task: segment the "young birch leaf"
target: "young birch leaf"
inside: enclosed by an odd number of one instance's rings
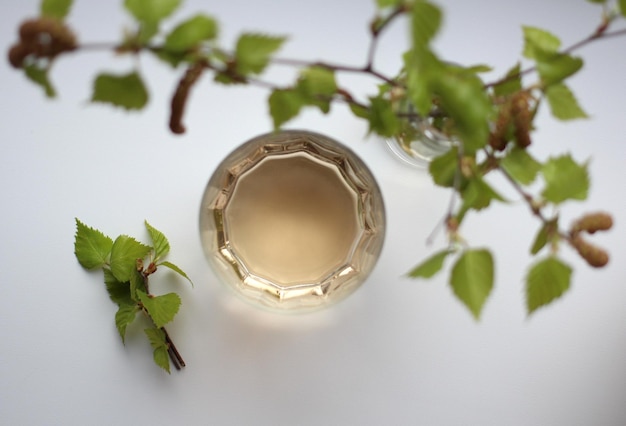
[[[580,165],[574,161],[569,154],[558,157],[549,159],[542,167],[542,173],[546,184],[544,189],[542,195],[546,200],[556,204],[562,203],[567,200],[584,200],[587,198],[590,182],[586,164]]]
[[[125,343],[125,335],[127,326],[132,323],[135,319],[136,315],[139,310],[136,304],[128,304],[124,305],[120,305],[118,311],[116,312],[115,319],[116,327],[119,333],[123,343]]]
[[[569,120],[589,117],[580,106],[574,95],[566,85],[562,83],[559,83],[548,86],[545,91],[546,96],[551,109],[552,115],[556,118],[562,120]]]
[[[370,97],[371,109],[370,107],[369,126],[369,131],[374,132],[382,136],[389,137],[394,136],[397,132],[400,126],[399,120],[392,108],[391,102],[387,100],[379,96],[380,97]]]
[[[31,81],[42,88],[47,98],[52,98],[56,97],[56,92],[49,79],[48,74],[48,68],[43,68],[35,64],[31,64],[24,67],[24,72],[26,77]]]
[[[76,223],[75,245],[75,254],[81,266],[87,269],[93,269],[102,267],[106,264],[113,245],[113,240],[98,230],[88,227],[77,219],[75,219]]]
[[[473,250],[466,250],[458,259],[452,269],[450,279],[450,283],[456,296],[465,304],[475,318],[479,319],[483,306],[493,287],[494,273],[493,259],[491,253],[485,249],[477,249]]]
[[[489,132],[489,119],[492,112],[492,105],[484,89],[483,82],[473,74],[449,68],[432,81],[433,92],[440,97],[442,106],[454,121],[456,129],[463,144],[466,155],[475,152],[487,144]]]
[[[369,114],[369,109],[359,104],[349,103],[349,107],[351,111],[355,117],[367,120],[369,120],[370,112]]]
[[[544,224],[540,229],[535,237],[535,238],[531,247],[530,252],[533,255],[535,255],[547,244],[548,238],[547,226]]]
[[[449,151],[433,159],[429,165],[429,172],[433,180],[437,185],[445,187],[454,187],[455,177],[458,172],[458,167],[457,163],[458,159],[458,147],[453,147]]]
[[[181,4],[183,0],[125,0],[124,3],[125,8],[139,21],[142,22],[156,23],[172,14]]]
[[[443,250],[433,255],[418,265],[408,273],[408,276],[412,278],[431,278],[442,269],[445,259],[453,252],[450,250]]]
[[[411,31],[413,47],[413,51],[419,51],[430,50],[429,46],[430,42],[438,32],[442,22],[442,12],[438,7],[429,1],[419,0],[413,4],[411,16]]]
[[[583,65],[583,61],[582,59],[565,54],[555,54],[555,55],[545,60],[538,60],[537,65],[537,69],[542,81],[545,86],[548,86],[559,83],[574,74],[581,69]]]
[[[168,261],[164,261],[160,263],[156,266],[164,266],[178,274],[189,281],[193,287],[193,283],[186,273],[179,267],[176,265]]]
[[[131,72],[130,74],[118,75],[103,73],[98,75],[94,81],[93,90],[91,101],[105,103],[109,104],[129,110],[140,110],[148,103],[148,93],[141,77],[137,72]]]
[[[377,8],[382,9],[389,7],[393,7],[400,4],[403,0],[376,0]]]
[[[470,179],[466,187],[462,190],[463,204],[463,211],[467,211],[468,209],[481,210],[488,207],[492,200],[505,201],[505,199],[499,194],[486,182],[481,178],[475,177]]]
[[[218,31],[218,26],[216,21],[211,17],[203,14],[199,14],[181,23],[177,26],[167,35],[164,43],[164,47],[169,50],[178,51],[185,51],[196,46],[201,42],[214,39],[217,35]]]
[[[286,37],[271,36],[260,34],[244,33],[239,38],[236,44],[235,54],[236,62],[236,69],[239,74],[244,75],[261,73],[269,63],[272,54],[278,50],[286,40]]]
[[[130,305],[135,303],[131,296],[130,290],[130,286],[129,282],[120,282],[112,273],[109,269],[105,268],[103,269],[104,275],[104,279],[106,288],[108,293],[111,300],[119,306],[126,305]]]
[[[328,69],[319,67],[312,67],[303,70],[299,76],[295,90],[303,97],[307,105],[317,106],[326,115],[330,110],[330,99],[337,91],[337,86],[334,72]]]
[[[145,245],[126,235],[119,235],[113,243],[111,250],[110,261],[110,266],[112,274],[121,282],[127,282],[131,280],[131,276],[136,270],[137,259],[142,259],[148,255],[153,248]]]
[[[41,16],[59,19],[62,20],[68,15],[72,5],[73,0],[42,0],[40,6],[40,10]]]
[[[550,303],[561,296],[569,289],[572,270],[569,266],[554,256],[550,256],[540,261],[532,266],[529,271],[526,278],[526,293],[527,310],[530,315],[537,309]]]
[[[547,31],[534,27],[524,26],[522,27],[524,38],[524,46],[523,55],[528,58],[538,60],[549,57],[557,53],[561,43],[559,38]]]
[[[154,349],[153,356],[155,363],[169,373],[170,373],[170,363],[168,354],[167,350],[168,348],[165,336],[165,334],[162,330],[154,328],[148,328],[144,330],[144,331],[148,338],[152,348]]]
[[[270,95],[268,100],[270,113],[275,129],[278,129],[286,122],[297,116],[306,102],[300,93],[292,89],[275,89]]]
[[[501,80],[502,82],[498,84],[493,87],[494,93],[497,96],[503,96],[510,95],[519,91],[522,89],[521,74],[521,65],[519,62],[514,66],[506,73],[505,77]]]
[[[155,252],[154,257],[155,262],[169,253],[170,249],[170,245],[168,240],[163,233],[156,229],[152,226],[145,220],[145,225],[152,241],[152,246]]]
[[[146,283],[144,277],[141,272],[140,272],[135,268],[133,268],[130,273],[129,288],[130,297],[136,302],[139,301],[138,293],[139,291],[146,292]]]
[[[553,234],[557,227],[557,218],[542,225],[537,234],[535,238],[531,247],[530,252],[532,255],[536,255],[548,243],[550,238],[553,238]]]
[[[502,168],[515,180],[524,185],[530,185],[535,179],[538,173],[541,169],[541,164],[537,161],[528,153],[526,149],[515,147],[502,158],[501,163]]]
[[[432,67],[427,64],[420,66],[414,65],[414,63],[407,61],[405,67],[407,70],[406,83],[408,96],[411,102],[420,115],[427,116],[432,106],[432,97],[430,85],[430,76],[432,73]]]
[[[150,296],[141,290],[137,292],[140,301],[148,312],[156,327],[160,328],[171,321],[172,321],[178,311],[181,304],[181,298],[175,293],[169,293],[164,295],[154,296]]]

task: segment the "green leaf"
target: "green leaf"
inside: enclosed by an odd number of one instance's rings
[[[181,304],[181,298],[175,293],[170,293],[163,295],[155,296],[151,296],[142,291],[137,292],[140,301],[148,312],[155,325],[159,328],[172,321],[178,311]]]
[[[545,91],[545,93],[552,113],[555,118],[562,120],[568,120],[582,118],[587,118],[587,114],[585,112],[580,106],[574,95],[568,87],[562,83],[549,85]]]
[[[115,316],[115,321],[117,329],[122,339],[123,343],[125,343],[125,335],[127,326],[132,323],[135,319],[136,315],[139,310],[136,304],[120,305],[118,310]]]
[[[493,87],[494,93],[497,96],[505,96],[510,95],[519,91],[522,89],[521,72],[521,65],[519,62],[509,70],[499,84],[498,84]]]
[[[167,36],[164,43],[164,48],[175,51],[185,51],[198,46],[201,42],[214,39],[217,35],[218,31],[218,27],[217,22],[211,17],[203,14],[199,14],[181,23],[172,30]]]
[[[485,249],[475,249],[473,250],[466,250],[458,259],[452,269],[450,279],[450,283],[456,296],[466,305],[476,319],[479,319],[483,307],[485,302],[493,288],[494,272],[493,259],[491,253]]]
[[[136,38],[135,42],[142,44],[147,44],[153,37],[157,35],[159,31],[159,27],[158,22],[141,22],[137,31]]]
[[[492,105],[484,88],[482,81],[473,74],[449,66],[443,73],[438,74],[438,77],[431,82],[433,93],[439,97],[443,108],[454,121],[456,130],[463,143],[465,154],[472,154],[487,144],[489,133],[489,120],[492,113]]]
[[[183,0],[125,0],[124,3],[125,8],[139,21],[144,22],[156,23],[169,16],[179,7]]]
[[[547,86],[562,82],[566,78],[574,74],[582,68],[583,64],[583,60],[577,57],[565,54],[556,54],[546,59],[537,61],[537,69],[543,84]]]
[[[152,348],[167,347],[166,337],[164,332],[158,328],[145,328],[144,331],[148,338]]]
[[[300,93],[291,89],[275,89],[270,95],[268,100],[269,104],[270,114],[273,120],[274,128],[278,129],[286,122],[297,116],[302,108],[306,103]]]
[[[531,247],[530,252],[532,255],[536,255],[547,243],[548,239],[548,234],[547,230],[548,228],[544,223],[540,229],[537,234],[535,238]]]
[[[524,42],[524,46],[523,55],[528,58],[531,59],[539,60],[543,58],[550,57],[557,53],[561,43],[559,38],[547,31],[535,27],[523,26]]]
[[[98,230],[89,227],[75,218],[76,224],[75,245],[74,243],[75,254],[82,267],[89,269],[93,269],[102,267],[106,264],[113,245],[113,240]]]
[[[541,195],[548,201],[557,204],[561,203],[567,200],[584,200],[587,198],[590,181],[586,164],[580,165],[574,161],[571,156],[569,154],[558,157],[549,159],[542,168],[542,172],[546,185]]]
[[[528,185],[532,183],[541,169],[542,165],[530,155],[526,149],[515,147],[504,156],[501,160],[501,166],[513,179],[524,185]]]
[[[535,238],[531,247],[530,252],[532,255],[536,255],[549,242],[551,238],[554,238],[555,231],[557,231],[557,223],[558,219],[554,219],[543,224],[539,230]]]
[[[526,278],[526,300],[528,313],[531,314],[537,309],[550,303],[561,296],[569,289],[572,271],[570,267],[554,256],[550,256],[538,262],[531,267]]]
[[[262,35],[264,34],[244,33],[239,38],[236,44],[235,54],[236,66],[236,70],[240,75],[258,74],[264,71],[270,60],[272,54],[276,52],[282,45],[286,41],[286,37]]]
[[[400,122],[393,109],[390,101],[380,96],[376,97],[370,97],[371,107],[369,113],[369,131],[374,132],[382,136],[389,137],[394,136],[400,128]]]
[[[429,172],[433,180],[437,185],[445,187],[453,187],[455,182],[456,175],[458,173],[458,149],[455,145],[447,152],[433,159],[429,165]]]
[[[492,200],[505,201],[505,199],[499,194],[483,179],[479,177],[474,177],[468,181],[467,185],[461,192],[463,200],[462,214],[469,209],[481,210],[489,206]]]
[[[153,349],[154,349],[153,356],[155,363],[169,373],[170,373],[170,362],[168,354],[168,348],[164,332],[162,330],[154,328],[148,328],[144,330],[144,331],[148,338]]]
[[[160,263],[159,262],[158,266],[164,266],[178,274],[189,281],[193,287],[193,283],[186,273],[179,267],[176,265],[168,261],[164,261]]]
[[[64,19],[68,15],[72,5],[73,0],[42,0],[40,6],[40,12],[41,16],[59,19]]]
[[[369,120],[370,114],[369,109],[359,104],[351,103],[350,102],[349,107],[352,113],[358,118]]]
[[[334,71],[320,67],[310,67],[301,72],[295,89],[301,94],[307,104],[318,107],[324,113],[328,113],[330,109],[330,99],[337,91],[337,86]]]
[[[440,29],[442,21],[442,11],[435,5],[429,1],[419,0],[413,4],[411,16],[411,32],[413,47],[413,51],[421,51],[430,50],[429,45],[431,41]]]
[[[407,94],[412,104],[420,115],[427,116],[432,106],[432,97],[430,85],[432,70],[432,63],[423,64],[419,66],[412,62],[407,62],[407,74],[406,78]]]
[[[105,268],[103,269],[104,275],[104,279],[107,291],[111,300],[119,306],[126,305],[134,305],[135,303],[131,295],[129,282],[122,282],[118,280],[115,277],[109,269]]]
[[[394,7],[400,4],[404,0],[376,0],[376,4],[379,9],[383,9],[389,7]]]
[[[170,245],[168,240],[163,233],[156,229],[152,226],[145,220],[145,225],[152,241],[152,246],[155,252],[154,257],[154,262],[168,254],[170,250]]]
[[[153,248],[145,245],[126,235],[119,235],[113,243],[110,256],[110,266],[112,274],[121,282],[125,282],[130,281],[133,271],[136,271],[137,260],[142,259],[148,255]]]
[[[56,92],[49,79],[48,74],[48,68],[44,68],[39,66],[35,64],[31,64],[24,67],[25,76],[30,80],[39,86],[43,89],[45,94],[48,98],[52,98],[56,97]]]
[[[131,72],[130,74],[118,75],[103,73],[98,75],[94,81],[93,94],[91,100],[93,102],[99,102],[106,103],[129,110],[138,110],[143,108],[148,102],[148,93],[141,77],[137,72]]]
[[[436,253],[418,265],[409,272],[408,276],[412,278],[430,278],[440,271],[442,269],[445,259],[453,252],[450,250],[444,250]]]
[[[626,17],[626,0],[618,0],[618,4],[619,6],[620,12],[622,15],[622,16]]]
[[[166,372],[170,373],[170,362],[167,347],[160,347],[153,350],[153,357],[154,361],[159,367],[163,368]]]
[[[311,96],[322,95],[331,96],[337,92],[337,85],[334,71],[325,68],[317,67],[311,67],[306,69],[302,70],[298,81],[297,88],[302,93]]]
[[[135,268],[133,268],[130,274],[129,286],[130,296],[134,301],[139,301],[138,291],[146,292],[146,283],[144,277],[141,272],[140,272]]]

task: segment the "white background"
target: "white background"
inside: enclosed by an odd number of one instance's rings
[[[529,262],[528,248],[539,224],[510,190],[502,190],[513,202],[470,217],[463,233],[473,247],[492,246],[496,259],[496,286],[478,323],[453,296],[444,273],[431,281],[412,281],[402,277],[412,266],[445,243],[441,233],[431,247],[424,242],[446,211],[450,194],[433,186],[424,172],[409,168],[392,157],[379,139],[365,137],[367,128],[339,104],[328,117],[311,110],[287,126],[321,132],[348,144],[368,163],[383,189],[388,217],[387,237],[381,258],[371,277],[357,293],[328,311],[302,316],[278,316],[257,311],[225,296],[203,257],[197,226],[199,203],[206,182],[219,161],[237,145],[272,128],[266,109],[267,91],[256,88],[223,88],[205,78],[193,93],[185,121],[190,131],[179,138],[166,129],[169,99],[182,70],[172,70],[145,56],[138,62],[104,52],[76,54],[59,61],[51,75],[61,96],[52,102],[2,60],[0,73],[2,83],[0,255],[0,422],[7,425],[166,424],[267,425],[367,424],[430,425],[587,425],[618,426],[626,424],[626,250],[623,239],[626,224],[624,102],[626,98],[626,38],[614,38],[580,50],[587,67],[570,82],[591,119],[565,124],[555,121],[542,109],[532,151],[540,159],[569,151],[579,160],[591,159],[592,187],[588,203],[567,203],[561,213],[565,225],[585,210],[610,210],[617,224],[612,232],[593,239],[611,250],[612,260],[607,269],[593,271],[564,246],[562,255],[575,269],[571,290],[560,301],[528,318],[524,309],[523,278]],[[166,375],[151,362],[151,350],[140,329],[131,330],[123,347],[113,321],[116,306],[108,300],[100,274],[84,272],[73,255],[74,217],[113,236],[126,232],[145,241],[144,218],[171,238],[172,259],[195,280],[195,289],[167,272],[153,282],[154,292],[178,291],[184,303],[169,330],[188,364],[186,370]],[[189,1],[175,17],[180,19],[202,10],[222,21],[221,38],[227,47],[243,29],[292,35],[280,56],[362,65],[367,47],[367,24],[374,11],[372,1],[342,0],[294,1],[276,0]],[[481,62],[495,65],[494,79],[519,58],[522,24],[546,28],[561,36],[565,47],[591,33],[598,22],[599,8],[582,0],[481,0],[466,2],[443,1],[447,22],[436,46],[442,57],[466,64]],[[91,80],[97,71],[127,72],[138,64],[152,92],[147,110],[129,114],[89,102]],[[131,21],[119,2],[82,1],[78,1],[69,19],[84,42],[116,41]],[[15,40],[18,22],[37,12],[37,1],[0,2],[0,39],[3,51]],[[382,37],[377,67],[391,75],[399,69],[401,53],[407,48],[406,27],[401,22]],[[361,96],[375,93],[375,80],[342,74],[339,82]],[[279,66],[270,70],[270,78],[291,78],[295,70]]]

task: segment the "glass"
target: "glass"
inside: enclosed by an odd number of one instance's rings
[[[385,230],[385,213],[380,189],[368,168],[353,152],[338,142],[316,133],[300,131],[286,131],[259,136],[241,145],[224,159],[210,179],[203,196],[200,218],[201,240],[206,255],[216,274],[237,294],[250,303],[278,311],[308,311],[328,306],[341,300],[357,289],[373,269],[382,248]]]
[[[387,139],[386,141],[389,148],[398,158],[412,166],[423,168],[427,166],[432,160],[448,151],[453,145],[453,140],[447,135],[438,129],[433,118],[419,117],[412,106],[407,103],[401,111],[411,118],[405,118],[408,120],[407,125],[400,136]]]

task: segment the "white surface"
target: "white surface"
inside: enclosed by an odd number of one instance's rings
[[[398,163],[379,140],[363,140],[366,128],[339,105],[328,118],[310,111],[289,126],[322,132],[353,147],[371,167],[384,192],[388,215],[388,234],[382,256],[372,276],[356,294],[328,311],[300,317],[283,317],[260,313],[221,296],[221,290],[202,255],[197,228],[198,207],[204,186],[216,164],[236,145],[270,129],[264,89],[224,89],[205,79],[193,94],[186,119],[188,134],[177,138],[166,131],[168,99],[179,74],[146,58],[139,62],[152,91],[151,105],[144,113],[127,114],[87,102],[92,75],[102,69],[128,71],[134,62],[104,53],[81,54],[61,60],[52,75],[61,97],[50,102],[2,61],[0,75],[3,83],[0,174],[2,178],[0,324],[0,420],[5,425],[165,424],[268,425],[364,424],[459,425],[626,425],[626,249],[622,240],[626,223],[624,113],[625,37],[585,47],[586,69],[570,83],[593,119],[564,125],[542,114],[533,152],[540,157],[572,150],[578,159],[591,158],[592,190],[588,204],[568,203],[563,213],[566,222],[584,210],[612,210],[617,223],[611,234],[593,237],[613,253],[609,268],[594,272],[564,248],[565,255],[575,268],[572,289],[561,301],[527,319],[524,310],[522,278],[528,263],[527,250],[538,225],[521,205],[501,206],[470,220],[464,233],[474,247],[488,244],[496,249],[497,283],[478,324],[454,298],[443,274],[431,282],[411,282],[402,274],[444,241],[428,248],[424,241],[446,210],[448,193],[432,187],[427,176]],[[195,289],[170,276],[152,284],[156,292],[176,287],[183,298],[183,309],[169,329],[189,366],[183,371],[164,375],[151,361],[151,351],[140,330],[132,331],[124,348],[113,325],[115,306],[108,301],[100,274],[85,273],[73,255],[74,216],[112,236],[125,232],[145,239],[144,217],[170,237],[172,257],[196,281]],[[366,26],[374,8],[369,0],[325,0],[316,2],[231,0],[222,2],[189,1],[177,18],[202,10],[221,19],[223,37],[231,42],[241,29],[293,35],[281,56],[361,64],[367,47]],[[464,63],[485,62],[496,65],[499,75],[515,61],[521,46],[521,24],[550,28],[568,45],[593,31],[598,9],[582,0],[445,2],[448,21],[437,46],[444,57]],[[84,41],[117,40],[124,22],[129,23],[118,2],[78,1],[71,18]],[[0,3],[2,49],[14,41],[18,21],[36,12],[36,1]],[[377,61],[390,74],[398,69],[400,53],[408,46],[401,24],[384,35]],[[365,94],[374,92],[373,80],[342,75],[340,82]],[[276,68],[271,75],[290,75],[290,69]]]

